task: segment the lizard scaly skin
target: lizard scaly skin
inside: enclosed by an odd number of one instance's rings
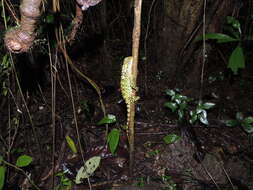
[[[123,99],[124,99],[127,106],[127,131],[128,133],[130,119],[130,115],[131,105],[135,105],[133,103],[139,99],[139,97],[137,96],[135,96],[135,91],[136,93],[137,88],[134,83],[133,80],[132,68],[133,64],[133,58],[131,55],[130,57],[126,57],[123,62],[121,77],[121,91]]]

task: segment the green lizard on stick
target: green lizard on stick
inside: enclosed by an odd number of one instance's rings
[[[140,98],[136,95],[137,88],[136,85],[136,81],[134,81],[134,77],[136,77],[133,73],[133,58],[131,55],[130,57],[126,57],[123,62],[122,68],[121,79],[121,84],[120,82],[122,96],[125,101],[127,108],[127,124],[126,128],[129,144],[130,164],[130,170],[131,172],[133,167],[134,153],[134,123],[135,109],[135,105],[136,101]]]
[[[135,95],[135,94],[137,90],[136,84],[134,84],[133,79],[132,69],[133,63],[133,57],[130,56],[125,58],[123,63],[121,77],[121,90],[122,96],[125,101],[127,108],[127,129],[128,139],[129,137],[129,130],[131,130],[130,123],[131,122],[130,119],[131,105],[135,106],[135,102],[139,99],[139,97]]]

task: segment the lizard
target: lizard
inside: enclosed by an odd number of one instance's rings
[[[122,96],[125,101],[127,108],[127,134],[129,139],[129,129],[131,128],[130,119],[131,121],[130,113],[132,109],[131,106],[135,106],[135,102],[140,98],[134,94],[137,90],[136,84],[134,83],[132,70],[133,64],[133,57],[131,56],[127,57],[126,57],[123,62],[121,76],[121,80],[120,84],[121,86],[121,90]]]

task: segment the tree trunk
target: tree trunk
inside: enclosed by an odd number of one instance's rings
[[[154,9],[153,23],[154,23],[152,30],[157,31],[152,34],[149,46],[149,63],[156,64],[158,66],[151,70],[154,72],[163,71],[165,76],[167,76],[166,83],[170,85],[171,88],[175,87],[177,79],[182,79],[182,76],[188,78],[188,75],[193,77],[192,81],[198,82],[200,78],[201,64],[197,61],[199,57],[194,57],[194,55],[201,56],[201,52],[196,54],[196,50],[197,44],[192,42],[197,36],[202,34],[203,22],[203,14],[204,0],[164,0],[164,2],[159,2],[160,4],[156,5]],[[206,11],[206,32],[222,32],[222,27],[226,16],[232,13],[235,4],[234,1],[228,0],[215,0],[209,1],[207,0]],[[200,52],[202,47],[199,47]],[[193,57],[196,60],[192,60]]]

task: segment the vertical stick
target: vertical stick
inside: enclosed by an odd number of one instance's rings
[[[132,37],[132,47],[133,65],[132,69],[133,77],[133,81],[135,87],[136,85],[138,70],[138,66],[139,48],[141,29],[141,14],[142,0],[135,0],[134,17],[134,25]],[[129,133],[129,141],[130,157],[129,172],[131,177],[133,175],[134,157],[134,127],[135,107],[135,102],[132,102],[130,106],[130,114]],[[134,96],[136,96],[135,93]]]

